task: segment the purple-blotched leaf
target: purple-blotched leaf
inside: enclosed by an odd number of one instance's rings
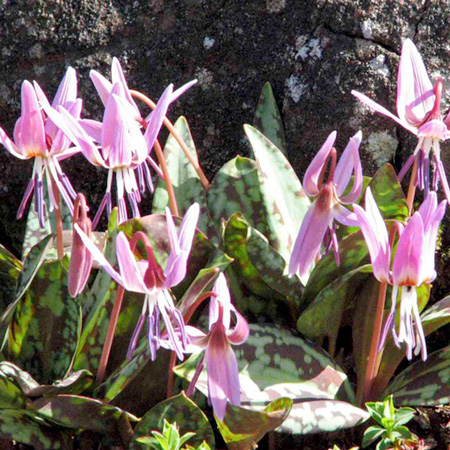
[[[277,428],[283,423],[290,413],[293,403],[291,399],[287,398],[280,398],[273,401],[262,410],[257,411],[235,406],[228,404],[225,417],[223,422],[216,420],[219,430],[227,446],[231,450],[251,450],[256,448],[259,440],[267,433]]]

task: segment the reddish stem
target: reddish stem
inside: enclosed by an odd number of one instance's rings
[[[106,369],[110,354],[120,311],[125,290],[122,286],[118,286],[116,297],[114,303],[106,336],[99,365],[97,372],[96,379],[96,384],[99,385],[103,380],[105,375]]]
[[[165,116],[164,121],[165,126],[174,137],[180,146],[197,173],[205,189],[209,189],[209,182],[206,177],[200,166],[198,161],[196,157],[191,153],[183,139],[173,125],[169,119]],[[152,110],[156,108],[156,104],[149,98],[140,92],[135,90],[130,90],[132,96],[139,99],[149,106]]]
[[[411,175],[410,181],[408,189],[407,200],[406,200],[409,213],[409,215],[411,215],[413,207],[414,200],[416,187],[416,181],[418,165],[418,161],[419,160],[415,159],[412,170]]]

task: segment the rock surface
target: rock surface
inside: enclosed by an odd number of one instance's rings
[[[241,125],[251,123],[263,82],[270,81],[283,114],[287,137],[289,158],[299,174],[303,174],[312,156],[332,130],[338,130],[337,149],[343,149],[349,137],[362,128],[364,135],[362,155],[366,172],[371,173],[384,162],[394,160],[398,169],[414,146],[414,140],[387,119],[371,113],[350,95],[351,88],[360,90],[395,112],[396,74],[402,40],[410,37],[416,44],[432,77],[447,76],[450,51],[448,1],[348,0],[265,0],[240,2],[221,0],[154,0],[142,1],[114,0],[48,1],[0,0],[0,124],[10,135],[20,111],[20,86],[23,79],[37,80],[51,98],[69,64],[78,70],[80,95],[85,99],[84,117],[101,118],[101,104],[89,79],[89,69],[96,69],[108,76],[112,56],[118,56],[125,70],[129,85],[157,99],[169,82],[178,86],[194,78],[199,80],[198,85],[183,96],[169,112],[172,120],[182,113],[187,117],[197,144],[201,162],[210,179],[224,162],[237,154],[249,154]],[[19,254],[25,222],[15,222],[15,215],[32,168],[31,162],[17,160],[2,149],[0,153],[0,242]],[[106,183],[106,173],[91,166],[79,155],[63,164],[77,191],[86,192],[94,208],[98,205]],[[444,144],[444,163],[450,167]],[[143,204],[143,212],[150,203],[147,198]]]

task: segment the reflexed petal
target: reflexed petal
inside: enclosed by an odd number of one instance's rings
[[[332,131],[310,164],[305,173],[303,181],[303,187],[305,191],[308,196],[314,196],[318,195],[319,191],[319,177],[327,161],[329,155],[331,151],[336,138],[336,131]]]
[[[29,158],[29,156],[22,154],[22,152],[21,148],[16,145],[7,135],[4,130],[0,127],[0,141],[9,153],[18,158],[23,160]]]
[[[173,92],[171,96],[170,101],[171,103],[175,101],[189,89],[199,81],[196,79],[193,80],[185,84]]]
[[[333,207],[332,212],[334,219],[338,222],[346,226],[359,227],[359,223],[358,218],[355,213],[350,211],[345,207],[338,203]]]
[[[228,398],[233,405],[240,406],[240,388],[237,361],[234,353],[228,341],[225,333],[225,329],[222,324],[218,323],[211,330],[209,343],[206,352],[206,364],[208,376],[208,384],[209,396],[215,415],[220,421],[224,420]]]
[[[163,122],[164,118],[166,114],[171,101],[173,86],[171,83],[165,90],[162,95],[150,117],[148,121],[148,125],[144,135],[147,143],[148,148],[148,152],[150,152],[154,144],[161,129]]]
[[[131,250],[128,240],[123,232],[119,232],[116,238],[116,249],[117,259],[121,276],[123,281],[123,285],[128,291],[146,293],[147,289],[133,253]]]
[[[398,73],[397,88],[397,112],[401,121],[406,121],[412,126],[416,127],[425,119],[426,115],[433,107],[435,97],[432,84],[427,74],[422,58],[411,40],[407,39],[403,44]]]
[[[22,84],[21,99],[22,97],[22,111],[20,119],[20,126],[15,128],[15,136],[16,144],[24,151],[32,156],[40,155],[45,157],[47,153],[47,148],[45,134],[43,117],[35,91],[31,83],[25,80]]]
[[[121,276],[112,266],[102,253],[87,235],[81,229],[78,224],[74,224],[74,228],[77,232],[81,238],[84,244],[88,250],[92,255],[95,261],[119,284],[125,287],[124,282]]]
[[[373,111],[379,113],[388,117],[414,134],[418,134],[416,128],[412,126],[405,120],[400,119],[385,108],[369,98],[363,94],[353,90],[351,93],[359,100],[365,104]]]
[[[342,195],[347,187],[353,172],[357,167],[357,162],[359,159],[359,147],[361,144],[362,132],[358,131],[348,142],[347,146],[339,159],[334,174],[333,181],[336,188],[336,193],[339,198]],[[357,159],[355,159],[355,149],[356,151]],[[358,163],[361,167],[361,162]]]
[[[292,252],[289,269],[289,274],[292,275],[296,273],[302,278],[306,275],[319,251],[327,229],[330,223],[332,216],[332,210],[321,210],[318,206],[318,199],[311,204],[303,221]]]
[[[104,106],[106,106],[107,101],[109,96],[109,94],[112,88],[112,83],[105,78],[105,77],[95,70],[91,70],[89,75],[97,91]]]
[[[399,239],[393,263],[393,282],[395,285],[418,286],[423,283],[420,279],[421,260],[422,256],[424,236],[423,222],[420,213],[416,212],[409,221]]]
[[[101,138],[102,124],[101,122],[89,119],[84,119],[79,121],[79,123],[84,130],[92,139],[93,140],[97,143],[101,143]]]
[[[60,105],[64,106],[68,102],[72,102],[76,101],[77,97],[77,85],[76,70],[69,66],[59,86],[56,94],[52,103],[52,107],[55,108]]]
[[[131,94],[126,81],[122,68],[118,59],[114,57],[112,62],[111,71],[111,76],[113,84],[118,83],[122,84],[123,90],[123,95],[126,101],[132,106],[137,117],[140,117],[140,113],[138,108]]]
[[[195,234],[200,212],[200,205],[197,203],[193,203],[189,208],[183,218],[178,231],[178,236],[181,248],[183,250],[188,253],[190,253],[193,241]]]
[[[248,337],[250,332],[250,328],[248,323],[244,317],[233,307],[233,310],[236,316],[236,324],[234,328],[231,332],[227,334],[227,337],[230,342],[235,345],[240,345],[246,341]]]
[[[224,274],[220,273],[215,282],[212,291],[217,297],[211,296],[209,307],[209,328],[211,329],[214,323],[218,321],[221,313],[221,319],[227,331],[229,330],[231,319],[231,309],[233,309],[231,302],[231,298],[227,282]]]

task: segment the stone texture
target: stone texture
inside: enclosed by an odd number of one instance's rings
[[[398,168],[413,147],[414,140],[388,120],[371,113],[350,95],[351,88],[360,90],[395,112],[396,73],[402,40],[409,37],[416,43],[432,76],[447,76],[450,49],[448,1],[430,0],[412,2],[393,0],[303,0],[230,1],[224,0],[153,0],[132,2],[125,0],[44,1],[0,0],[0,124],[10,134],[20,111],[20,86],[23,79],[37,80],[51,98],[66,68],[69,64],[77,69],[81,96],[85,99],[84,117],[101,118],[101,105],[89,79],[89,70],[95,68],[108,76],[111,59],[115,55],[121,60],[130,86],[157,98],[170,81],[177,86],[194,78],[200,79],[198,85],[185,95],[169,112],[172,119],[183,113],[190,123],[203,167],[211,178],[221,165],[236,154],[249,154],[241,125],[251,122],[262,85],[266,81],[271,81],[285,121],[289,157],[298,173],[302,174],[312,157],[331,130],[338,130],[338,149],[342,149],[350,136],[361,128],[364,134],[362,153],[366,172],[371,173],[381,164],[394,158]],[[17,160],[5,151],[0,151],[0,241],[18,254],[25,222],[16,223],[15,215],[31,171],[31,163]],[[89,165],[80,155],[64,163],[64,168],[78,190],[85,192],[94,208],[98,205],[106,183],[106,173]],[[143,202],[143,210],[149,207],[150,199]]]

